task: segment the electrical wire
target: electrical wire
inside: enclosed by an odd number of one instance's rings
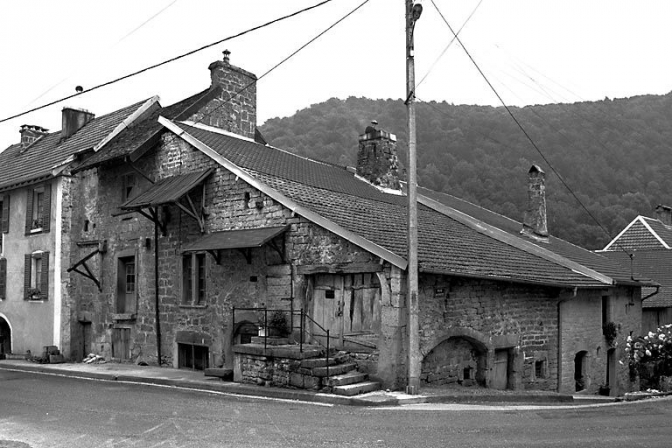
[[[237,91],[235,93],[229,94],[229,98],[225,100],[219,105],[207,114],[204,114],[202,118],[198,119],[195,123],[201,122],[207,116],[211,115],[218,110],[234,99],[246,90],[268,75],[301,51],[321,37],[361,8],[371,0],[364,0],[364,1],[331,25],[311,39],[289,55],[276,64],[261,75],[255,80],[247,84]],[[208,93],[206,91],[198,100]]]
[[[116,83],[183,58],[227,41],[240,37],[244,35],[298,15],[329,3],[334,0],[324,0],[319,3],[302,9],[295,12],[270,21],[217,41],[203,46],[180,55],[120,77],[85,90],[28,110],[2,119],[0,119],[0,123],[31,113],[64,101]]]
[[[559,173],[553,166],[515,116],[476,62],[458,36],[445,18],[436,4],[434,0],[430,0],[442,19],[473,64],[500,102],[526,138],[565,187],[589,216],[612,241],[613,237],[609,232],[588,209],[578,197]],[[626,254],[631,255],[620,244],[619,246]]]

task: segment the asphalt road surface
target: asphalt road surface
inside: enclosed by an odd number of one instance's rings
[[[446,447],[672,447],[672,400],[668,399],[590,407],[475,407],[452,405],[419,405],[391,408],[369,408],[321,405],[254,398],[134,384],[69,378],[50,375],[0,371],[0,448],[85,447]]]

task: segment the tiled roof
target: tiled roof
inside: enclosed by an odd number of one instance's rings
[[[660,307],[672,307],[672,250],[662,249],[655,250],[634,250],[632,260],[626,252],[620,250],[614,251],[602,252],[603,255],[611,259],[619,262],[625,267],[648,277],[659,283],[661,286],[658,293],[642,303],[645,308]],[[642,296],[655,292],[655,288],[650,291],[643,289]]]
[[[660,220],[646,217],[642,217],[651,228],[655,234],[659,237],[670,247],[672,247],[672,227],[664,225]]]
[[[640,215],[635,218],[625,229],[606,246],[604,250],[615,251],[642,249],[658,249],[665,248],[666,243],[668,247],[672,247],[672,230],[657,219],[648,218]]]
[[[106,115],[95,118],[64,141],[60,141],[60,131],[48,134],[36,141],[25,149],[20,144],[12,145],[0,154],[0,189],[7,188],[26,182],[51,175],[52,169],[66,160],[69,156],[94,147],[113,131],[119,124],[139,108],[147,100],[145,100]]]
[[[147,117],[116,137],[103,148],[82,162],[74,171],[81,171],[129,155],[146,144],[151,144],[163,129],[157,120],[160,115],[170,119],[185,119],[192,115],[205,104],[218,95],[221,89],[214,89],[207,89],[169,106],[155,109]]]
[[[342,168],[300,157],[293,154],[220,132],[177,123],[179,127],[237,166],[297,204],[316,213],[348,231],[361,236],[369,241],[402,257],[406,257],[406,197],[381,192]],[[565,266],[479,232],[459,221],[428,207],[419,205],[419,266],[421,271],[562,286],[603,287],[604,283]],[[629,273],[616,263],[604,257],[552,237],[544,248],[594,269],[619,281],[631,283]],[[522,226],[514,221],[463,201],[447,196],[435,196],[435,200],[447,204],[516,236]]]

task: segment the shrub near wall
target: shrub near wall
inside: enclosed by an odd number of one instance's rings
[[[650,332],[646,335],[634,338],[628,335],[625,351],[628,357],[632,381],[639,375],[640,385],[641,390],[652,388],[665,391],[672,391],[672,323],[658,328],[655,332]]]

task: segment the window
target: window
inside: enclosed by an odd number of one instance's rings
[[[185,305],[201,305],[205,303],[206,287],[206,258],[204,253],[195,253],[193,254],[187,254],[183,256],[182,271],[182,281],[183,291],[182,303]]]
[[[534,365],[535,371],[535,378],[540,379],[542,379],[546,377],[546,368],[545,364],[546,364],[545,360],[536,360]]]
[[[183,368],[197,370],[205,370],[208,366],[209,348],[206,346],[182,343],[178,343],[178,368]]]
[[[9,208],[10,202],[10,198],[9,193],[0,198],[0,211],[1,233],[9,233],[9,224],[10,212]]]
[[[25,259],[24,282],[24,298],[27,300],[44,300],[48,298],[49,286],[48,277],[49,279],[49,252],[36,252],[32,254],[26,254]]]
[[[45,185],[29,188],[27,198],[26,223],[26,234],[44,232],[48,232],[50,228],[51,191],[51,186],[48,184]]]
[[[3,257],[0,261],[0,300],[6,299],[7,276],[7,260]]]
[[[127,173],[122,176],[122,203],[127,201],[131,199],[136,195],[138,191],[137,178],[135,173]]]
[[[137,278],[135,256],[127,256],[118,258],[117,283],[117,292],[116,313],[123,314],[136,314],[136,292],[137,288],[136,279]]]

